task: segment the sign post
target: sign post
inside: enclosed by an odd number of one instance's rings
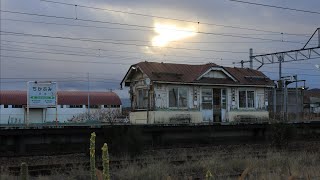
[[[45,82],[29,81],[27,85],[28,86],[27,99],[27,118],[26,125],[28,126],[30,122],[30,108],[42,108],[55,107],[56,109],[56,123],[57,121],[57,84],[56,82],[46,81]]]

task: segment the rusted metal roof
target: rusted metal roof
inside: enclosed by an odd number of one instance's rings
[[[240,68],[224,67],[213,63],[197,65],[183,64],[164,63],[150,62],[141,62],[131,66],[132,67],[139,68],[144,73],[153,81],[185,83],[197,83],[216,84],[249,85],[274,86],[274,82],[261,72],[256,70],[245,68]],[[203,78],[196,80],[207,71],[213,68],[219,68],[223,69],[233,77],[237,82],[234,81],[230,78],[226,79],[218,78]],[[127,73],[123,81],[125,81],[127,76],[131,76]]]
[[[87,105],[88,103],[88,92],[82,91],[58,91],[58,104],[61,105]],[[116,93],[112,92],[90,92],[89,95],[90,101],[90,105],[122,105],[121,101],[119,97]],[[8,90],[10,91],[0,91],[0,104],[9,105],[26,105],[27,103],[27,91]]]

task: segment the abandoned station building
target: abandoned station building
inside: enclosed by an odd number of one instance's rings
[[[243,118],[253,118],[257,120],[264,120],[269,118],[269,114],[267,109],[268,103],[268,90],[274,87],[274,82],[261,72],[254,69],[225,67],[217,65],[213,63],[197,65],[148,62],[141,62],[131,66],[120,84],[130,87],[131,106],[130,123],[197,123],[220,122],[231,122]]]
[[[102,110],[114,112],[116,111],[121,113],[121,101],[119,97],[116,93],[112,92],[96,92],[74,91],[58,91],[57,94],[58,98],[58,102],[57,109],[55,107],[39,108],[29,108],[29,123],[48,123],[57,121],[62,122],[82,121],[86,118],[86,114],[90,108],[90,112],[93,116],[97,112]],[[12,90],[10,91],[0,91],[0,120],[0,124],[21,124],[26,122],[27,116],[27,91],[16,91]],[[88,107],[88,101],[90,105],[88,109]]]

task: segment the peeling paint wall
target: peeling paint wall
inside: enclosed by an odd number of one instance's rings
[[[153,111],[145,112],[147,111],[142,111],[140,112],[131,112],[130,115],[130,122],[134,124],[181,124],[198,123],[202,123],[202,115],[200,111]]]
[[[233,111],[227,112],[227,115],[229,122],[264,122],[268,121],[269,117],[269,112],[264,110],[258,110],[244,111],[238,110],[240,111]]]
[[[222,122],[228,122],[235,121],[237,118],[248,115],[260,119],[268,118],[268,112],[266,109],[267,102],[266,97],[265,88],[249,87],[235,87],[213,86],[206,86],[188,85],[151,83],[148,87],[145,81],[148,77],[138,70],[131,78],[131,84],[130,88],[133,111],[143,111],[141,112],[132,112],[130,115],[130,119],[132,123],[146,123],[147,119],[146,112],[148,108],[142,109],[137,108],[138,94],[139,89],[148,89],[149,95],[149,123],[170,123],[170,119],[174,119],[178,112],[198,114],[191,120],[195,122],[204,122],[201,107],[202,102],[201,92],[202,88],[210,89],[217,88],[226,90],[226,109],[221,111]],[[187,107],[183,108],[169,107],[169,90],[172,88],[187,88]],[[244,90],[249,91],[254,91],[254,108],[239,108],[239,92]],[[214,72],[214,74],[208,74],[208,76],[220,76],[219,72]],[[183,115],[180,117],[176,117],[176,119],[182,119],[187,116]],[[256,109],[264,113],[255,113]]]
[[[156,84],[155,86],[154,84],[155,101],[155,108],[158,109],[164,109],[168,108],[168,90],[167,85],[161,84]]]

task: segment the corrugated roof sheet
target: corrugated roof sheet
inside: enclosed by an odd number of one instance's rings
[[[87,105],[88,103],[88,93],[84,91],[59,91],[58,94],[58,104],[65,105]],[[10,91],[0,91],[0,104],[9,105],[26,105],[27,103],[27,91],[8,90]],[[121,105],[121,101],[119,97],[116,93],[112,92],[91,92],[89,93],[90,99],[90,105]]]
[[[274,82],[265,75],[260,71],[255,70],[246,68],[236,68],[219,66],[213,63],[197,65],[183,64],[164,63],[150,62],[141,62],[132,66],[138,67],[153,81],[175,82],[190,83],[197,83],[220,84],[226,84],[253,85],[274,86]],[[235,82],[231,79],[211,78],[202,78],[199,80],[197,80],[201,75],[213,67],[222,68],[239,82]]]

